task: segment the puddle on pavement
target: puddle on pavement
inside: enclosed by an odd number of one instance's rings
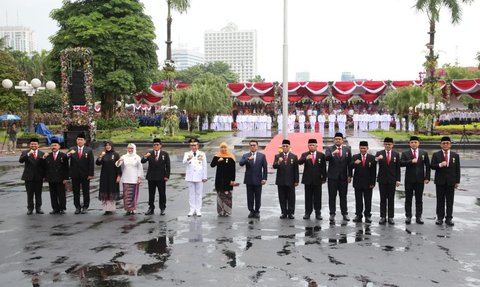
[[[259,280],[266,271],[262,270],[258,270],[260,271],[257,271],[255,275],[251,276],[250,275],[250,279],[251,279],[253,283],[258,283]]]
[[[55,264],[61,264],[65,262],[65,261],[69,259],[69,257],[65,256],[58,256],[60,257],[56,257],[58,258],[50,263]]]
[[[110,245],[105,245],[92,248],[90,250],[97,252],[97,253],[108,249],[113,249],[117,248],[116,246],[112,245],[108,244]]]
[[[480,198],[477,198],[475,204],[478,206],[480,206]]]
[[[223,249],[222,252],[227,258],[227,263],[230,267],[235,268],[237,265],[236,252],[235,252],[231,250]]]

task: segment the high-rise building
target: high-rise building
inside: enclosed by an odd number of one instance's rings
[[[0,38],[2,38],[6,46],[15,50],[27,52],[30,56],[36,49],[36,43],[35,36],[33,30],[28,27],[20,26],[0,26]]]
[[[310,73],[305,71],[303,72],[297,72],[296,75],[296,81],[299,82],[306,82],[310,80]]]
[[[183,70],[188,69],[188,68],[198,64],[204,64],[205,62],[205,58],[203,54],[197,49],[189,49],[185,47],[181,47],[176,49],[172,49],[172,60],[174,61],[176,69],[179,70]]]
[[[355,77],[353,73],[349,72],[342,72],[341,77],[341,81],[351,81],[355,80]]]
[[[244,82],[254,77],[257,73],[257,35],[256,30],[238,30],[238,27],[234,23],[230,23],[219,31],[206,31],[204,35],[205,57],[206,63],[210,62],[221,61],[227,63],[233,71],[239,75],[239,81]]]

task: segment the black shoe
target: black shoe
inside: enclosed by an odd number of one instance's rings
[[[454,226],[454,222],[451,220],[446,220],[445,223],[447,226]]]
[[[65,212],[64,210],[60,210],[58,213],[62,215],[66,213]]]
[[[154,214],[154,210],[152,209],[148,209],[148,211],[144,214],[147,215],[153,215]]]
[[[349,219],[348,215],[343,215],[343,221],[350,221],[350,217]]]
[[[411,217],[406,217],[405,222],[405,224],[411,224]]]
[[[128,216],[133,214],[133,212],[127,211],[125,215]]]
[[[323,220],[323,216],[322,218],[321,214],[316,214],[315,218],[317,219],[315,220]]]
[[[250,212],[248,216],[248,218],[254,218],[255,214],[254,212]]]
[[[44,214],[44,213],[41,209],[37,209],[36,212],[36,214]]]
[[[393,219],[394,218],[388,218],[388,222],[390,225],[394,225],[395,223]]]
[[[287,217],[287,215],[285,214],[281,214],[280,219],[286,219]]]
[[[254,218],[255,218],[259,219],[260,217],[260,212],[255,212],[254,214]]]
[[[416,223],[419,224],[424,224],[424,222],[422,218],[421,217],[417,217],[416,219]]]
[[[384,217],[382,217],[379,222],[380,225],[385,225],[386,223],[386,218]]]
[[[305,214],[303,217],[303,219],[307,220],[310,219],[310,215]]]
[[[335,215],[330,215],[329,220],[331,223],[334,222],[335,222]]]
[[[81,211],[82,214],[86,214],[88,209],[89,208],[82,208]]]
[[[33,214],[33,210],[27,210],[27,215],[29,215]]]
[[[293,214],[289,214],[288,217],[288,219],[295,219],[294,215]]]
[[[161,209],[160,215],[165,215],[165,209]]]
[[[80,208],[77,208],[74,213],[75,214],[80,214],[81,212]]]
[[[59,213],[59,211],[54,210],[49,213],[49,214],[54,215]]]
[[[443,220],[441,219],[437,219],[435,222],[436,225],[442,225],[443,224]]]
[[[371,217],[365,217],[365,223],[369,224],[372,223]]]
[[[362,217],[358,216],[356,216],[352,221],[356,223],[361,223],[362,221]]]

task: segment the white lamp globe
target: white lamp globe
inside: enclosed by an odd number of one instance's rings
[[[19,83],[19,86],[25,86],[29,83],[27,81],[23,80],[22,79]]]
[[[2,84],[3,88],[8,89],[9,89],[13,86],[13,82],[9,79],[4,79],[2,82]]]
[[[46,84],[46,88],[49,90],[52,90],[56,88],[56,84],[52,81],[48,81]]]
[[[36,89],[40,87],[41,85],[41,81],[39,79],[35,78],[31,80],[31,83],[32,87]]]

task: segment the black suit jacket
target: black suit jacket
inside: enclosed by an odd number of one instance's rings
[[[34,159],[33,154],[29,155],[28,154],[29,151],[23,151],[20,156],[19,161],[21,163],[25,163],[24,170],[21,179],[25,181],[43,181],[45,170],[44,160],[43,158],[44,152],[37,149],[37,157],[38,158]]]
[[[452,186],[456,184],[460,183],[460,160],[458,154],[450,150],[450,154],[449,163],[447,167],[439,167],[439,164],[444,161],[444,153],[442,149],[432,155],[431,165],[431,169],[435,170],[434,184],[448,185]]]
[[[402,167],[404,166],[406,167],[405,176],[405,183],[422,183],[426,180],[430,180],[430,172],[431,174],[430,162],[428,154],[425,150],[417,149],[417,164],[412,163],[413,158],[413,154],[411,149],[409,149],[403,152],[402,151],[400,162]]]
[[[56,160],[53,159],[53,152],[50,152],[48,156],[45,159],[45,178],[46,182],[59,183],[69,179],[69,171],[68,158],[65,153],[59,151],[57,155]]]
[[[171,168],[169,154],[161,149],[157,160],[155,160],[155,154],[153,150],[149,151],[150,155],[148,158],[142,157],[141,162],[144,163],[148,162],[148,168],[146,178],[148,180],[160,181],[170,177],[170,170]]]
[[[366,154],[365,166],[363,166],[363,163],[355,164],[355,161],[358,160],[362,161],[362,157],[361,153],[352,156],[351,168],[354,170],[353,179],[353,187],[360,189],[368,189],[373,188],[370,186],[374,186],[376,181],[376,167],[377,163],[374,156],[370,154]]]
[[[246,169],[244,179],[244,184],[255,185],[261,185],[261,180],[267,180],[268,172],[268,167],[266,157],[263,153],[256,152],[256,158],[255,162],[247,159],[251,156],[251,152],[250,152],[243,155],[239,163],[240,166],[246,166]]]
[[[276,180],[276,185],[280,185],[289,186],[293,187],[295,183],[299,183],[299,172],[298,159],[296,155],[292,153],[288,154],[287,163],[283,160],[279,165],[278,161],[280,157],[283,158],[285,154],[282,153],[275,155],[273,167],[275,169],[277,169]]]
[[[89,176],[94,176],[94,157],[91,147],[83,146],[82,152],[82,156],[79,160],[78,155],[78,145],[68,150],[74,150],[76,154],[69,155],[70,161],[70,167],[69,174],[72,179],[85,179]]]
[[[315,153],[315,161],[313,164],[312,159],[307,159],[307,156],[311,154],[309,151],[302,154],[298,162],[300,165],[305,164],[302,178],[302,183],[308,185],[322,185],[326,180],[326,164],[325,155],[317,150]]]
[[[326,159],[329,163],[327,175],[328,179],[339,180],[347,180],[347,178],[352,176],[352,171],[350,167],[351,159],[352,156],[350,147],[342,145],[342,155],[341,157],[337,155],[331,155],[337,148],[336,144],[326,148],[325,155]]]
[[[391,157],[390,164],[387,164],[387,158],[385,150],[381,150],[376,153],[375,158],[382,154],[383,159],[379,160],[377,164],[378,164],[378,172],[377,179],[378,183],[383,183],[381,184],[390,183],[395,183],[396,181],[400,182],[401,178],[400,163],[400,157],[398,152],[391,150]]]

